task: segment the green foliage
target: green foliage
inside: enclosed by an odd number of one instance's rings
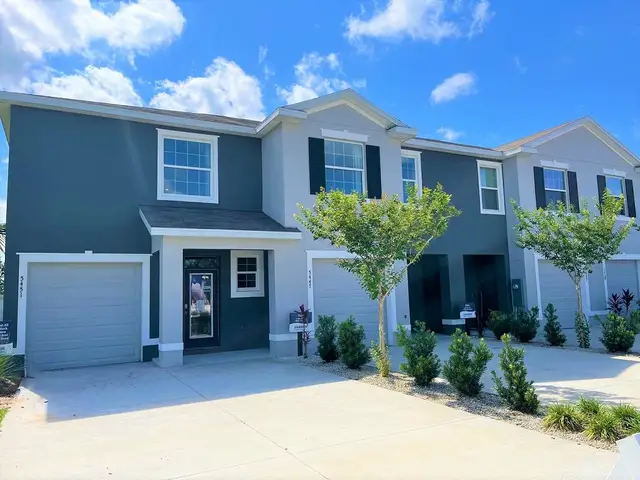
[[[512,203],[518,223],[516,227],[517,236],[516,243],[520,248],[532,250],[561,270],[567,272],[576,287],[578,313],[582,314],[581,292],[579,286],[581,281],[591,270],[592,266],[607,260],[619,253],[620,245],[634,225],[635,218],[617,227],[617,218],[625,199],[614,197],[606,190],[598,209],[599,215],[592,214],[586,201],[582,200],[579,212],[569,211],[564,203],[560,202],[547,208],[530,211],[523,209],[513,200]]]
[[[508,313],[504,313],[499,311],[491,311],[489,316],[488,327],[493,333],[495,335],[496,339],[500,340],[504,334],[510,333],[512,329],[512,314]]]
[[[349,316],[346,320],[338,325],[338,352],[341,359],[346,366],[351,369],[359,369],[368,362],[370,358],[369,351],[365,345],[365,336],[364,327],[356,323],[353,316]]]
[[[474,346],[472,341],[468,335],[457,328],[453,335],[449,350],[452,355],[444,364],[443,369],[443,375],[454,388],[460,393],[464,395],[473,396],[479,394],[483,386],[481,382],[481,377],[485,371],[488,363],[494,355],[486,344],[484,339],[480,339],[478,345]]]
[[[545,428],[574,432],[579,432],[583,430],[582,416],[576,407],[570,404],[564,404],[557,403],[548,406],[543,422]]]
[[[630,329],[634,332],[635,336],[636,335],[640,334],[640,310],[632,310],[629,314],[628,321]]]
[[[0,354],[0,386],[1,386],[2,381],[14,381],[20,377],[20,363],[16,356],[4,354]]]
[[[521,343],[526,343],[535,338],[538,329],[540,325],[539,318],[539,310],[537,306],[535,306],[529,311],[523,308],[517,310],[514,316],[514,321],[512,327],[514,337],[518,339]]]
[[[440,361],[434,352],[437,342],[437,338],[435,334],[427,331],[425,323],[421,322],[416,322],[416,330],[412,335],[404,326],[400,325],[396,334],[396,341],[399,346],[403,347],[406,362],[400,365],[401,371],[414,378],[415,383],[420,386],[427,386],[438,376],[441,367]]]
[[[586,422],[584,433],[587,438],[593,440],[600,440],[610,442],[614,442],[619,439],[624,435],[624,431],[618,418],[615,416],[610,408],[602,408],[597,414],[589,418]]]
[[[378,354],[389,362],[384,331],[384,300],[393,288],[397,286],[405,275],[408,267],[419,259],[432,240],[441,236],[448,229],[449,219],[461,213],[450,204],[451,196],[438,184],[434,189],[424,188],[420,196],[413,188],[406,203],[396,195],[389,197],[384,194],[380,200],[371,201],[363,194],[346,194],[340,191],[320,192],[313,207],[308,209],[298,203],[300,212],[294,216],[312,235],[315,240],[322,239],[327,240],[335,247],[344,249],[353,254],[353,258],[337,260],[339,266],[355,275],[359,282],[370,298],[378,301],[380,334],[378,345]]]
[[[591,418],[595,416],[607,407],[599,400],[594,398],[580,397],[576,404],[576,408],[585,421],[587,421]]]
[[[539,401],[532,382],[527,380],[527,370],[524,362],[525,348],[516,348],[511,345],[511,338],[509,334],[502,335],[502,340],[504,347],[499,354],[499,364],[504,380],[499,377],[494,370],[492,373],[495,389],[502,401],[512,409],[525,413],[537,413],[539,406]]]
[[[336,342],[337,336],[337,329],[335,316],[331,315],[319,315],[318,324],[315,330],[315,336],[318,345],[317,350],[319,355],[324,362],[332,362],[338,359],[339,356]]]
[[[566,336],[563,332],[555,308],[553,304],[549,303],[546,307],[543,313],[545,320],[544,333],[545,331],[545,338],[548,343],[553,346],[563,346],[566,341]]]
[[[4,418],[8,412],[8,408],[0,408],[0,427],[2,424],[2,422]]]
[[[634,406],[630,404],[625,404],[623,403],[610,407],[611,412],[618,421],[623,432],[627,432],[634,429],[640,420],[640,411]]]
[[[580,312],[576,312],[575,317],[574,323],[576,335],[578,342],[580,348],[590,348],[590,330],[589,323],[585,314]]]
[[[634,420],[629,426],[624,433],[625,436],[628,436],[640,433],[640,420]]]
[[[613,313],[609,313],[604,321],[597,317],[602,326],[602,336],[600,340],[609,352],[628,352],[632,347],[635,341],[635,334],[626,318],[620,315]]]
[[[386,377],[389,375],[391,367],[390,359],[389,355],[384,352],[388,352],[388,345],[385,345],[385,349],[380,348],[380,345],[375,343],[376,342],[371,341],[370,352],[371,357],[373,357],[379,372],[382,377]]]

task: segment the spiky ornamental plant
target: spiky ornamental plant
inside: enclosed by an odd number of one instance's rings
[[[563,346],[566,341],[566,335],[562,332],[562,328],[557,315],[556,310],[553,304],[549,303],[545,308],[544,312],[545,324],[544,326],[545,338],[548,343],[553,346]]]
[[[585,200],[581,202],[579,212],[568,210],[564,203],[559,202],[546,209],[525,210],[512,200],[515,215],[518,220],[516,228],[517,235],[516,244],[521,248],[531,250],[550,262],[556,267],[566,272],[574,283],[577,300],[577,320],[584,334],[586,322],[583,311],[582,295],[580,286],[582,281],[594,265],[610,259],[614,255],[619,253],[620,245],[636,222],[633,218],[618,227],[618,215],[623,205],[624,199],[612,196],[606,189],[598,208],[599,214],[593,214]]]
[[[322,239],[328,240],[334,247],[345,249],[354,257],[336,261],[340,267],[354,274],[371,299],[377,301],[379,342],[374,351],[381,376],[389,375],[390,363],[384,324],[384,302],[389,293],[401,282],[409,266],[420,258],[432,240],[444,234],[448,227],[449,219],[461,213],[450,204],[451,196],[438,184],[434,189],[424,188],[420,194],[411,188],[407,202],[403,202],[396,194],[390,197],[383,194],[380,200],[370,200],[363,194],[347,194],[337,190],[329,192],[322,190],[317,196],[315,204],[311,209],[298,204],[301,213],[293,215],[312,235],[315,240]]]

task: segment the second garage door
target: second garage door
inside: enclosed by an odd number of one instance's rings
[[[353,315],[357,323],[363,325],[367,336],[367,346],[371,340],[378,342],[378,322],[377,303],[369,298],[362,288],[353,274],[339,267],[334,260],[315,260],[313,265],[314,279],[314,318],[318,319],[320,315],[334,315],[338,322],[344,321],[349,315]]]
[[[550,262],[541,260],[539,263],[539,276],[542,310],[546,307],[548,303],[552,303],[556,309],[559,320],[563,328],[573,328],[575,321],[575,313],[577,309],[577,298],[574,285],[567,273],[557,268]]]
[[[141,292],[141,268],[139,264],[75,264],[35,263],[29,265],[26,322],[26,358],[28,371],[33,371],[140,361]]]
[[[629,289],[634,295],[637,300],[638,296],[638,273],[636,265],[636,261],[621,260],[606,261],[607,285],[607,290],[609,295],[614,293],[621,294],[623,289]]]

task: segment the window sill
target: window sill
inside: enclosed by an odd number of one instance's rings
[[[202,203],[218,204],[218,199],[213,197],[202,197],[186,195],[161,194],[157,196],[157,200],[185,202]]]
[[[264,297],[264,291],[259,289],[253,289],[249,290],[241,289],[231,290],[231,298],[245,298]]]
[[[504,210],[489,210],[481,209],[480,213],[482,214],[493,215],[505,215],[505,214]]]

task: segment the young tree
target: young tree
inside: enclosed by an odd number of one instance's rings
[[[625,239],[635,222],[633,218],[624,224],[617,227],[617,218],[622,208],[624,200],[613,196],[606,190],[599,206],[599,214],[595,215],[589,210],[586,200],[581,200],[580,212],[568,211],[564,203],[560,202],[547,209],[525,210],[512,201],[513,208],[518,221],[516,228],[517,236],[516,243],[520,248],[532,250],[568,274],[574,284],[578,303],[576,322],[583,321],[584,317],[582,306],[581,281],[591,270],[592,266],[607,260],[618,253],[621,242]]]
[[[346,194],[340,191],[320,192],[313,207],[308,209],[299,204],[300,213],[294,216],[316,239],[327,239],[335,247],[344,249],[353,254],[353,258],[337,260],[338,265],[356,276],[360,284],[372,300],[377,300],[379,323],[379,342],[375,356],[379,359],[379,368],[382,376],[388,376],[390,364],[384,327],[384,302],[389,293],[399,284],[410,265],[419,259],[432,240],[442,235],[448,227],[449,219],[461,213],[450,204],[451,196],[438,184],[434,189],[424,188],[421,195],[411,190],[406,204],[395,195],[391,197],[384,195],[378,200],[368,200],[364,194]]]

